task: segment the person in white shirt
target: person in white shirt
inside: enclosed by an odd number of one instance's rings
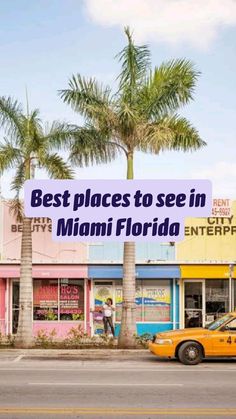
[[[104,329],[106,336],[108,333],[108,327],[109,325],[113,336],[114,337],[115,337],[115,333],[114,329],[113,320],[112,315],[113,317],[113,311],[115,311],[115,309],[113,305],[113,302],[111,298],[107,298],[106,302],[103,305],[103,317]]]

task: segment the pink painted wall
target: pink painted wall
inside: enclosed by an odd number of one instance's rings
[[[40,330],[44,330],[48,333],[52,332],[54,328],[56,330],[56,334],[55,339],[58,338],[66,338],[68,333],[72,327],[78,327],[79,324],[84,330],[84,322],[69,322],[71,321],[65,322],[56,322],[50,321],[52,322],[40,321],[42,322],[38,321],[33,323],[33,332],[34,336],[37,336],[37,334]]]
[[[5,300],[6,284],[6,280],[4,279],[0,279],[0,332],[3,334],[5,334]]]
[[[88,259],[88,247],[86,243],[70,243],[66,242],[62,243],[52,241],[51,232],[51,220],[45,217],[43,218],[34,218],[32,224],[33,234],[32,232],[33,244],[33,262],[36,263],[87,263]],[[9,211],[9,205],[6,200],[2,202],[3,208],[3,220],[2,224],[3,228],[2,259],[4,261],[19,261],[20,257],[21,231],[21,225],[17,223],[13,215]]]

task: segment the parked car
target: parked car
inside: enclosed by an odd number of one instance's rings
[[[201,362],[204,358],[211,357],[236,357],[236,312],[232,313],[229,313],[207,325],[206,328],[189,328],[165,332],[154,335],[153,340],[149,342],[149,349],[154,355],[171,359],[176,358],[185,365],[195,365]]]

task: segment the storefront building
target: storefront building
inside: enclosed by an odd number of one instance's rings
[[[87,266],[56,265],[35,265],[34,263],[32,272],[33,276],[33,332],[35,336],[39,330],[43,329],[49,333],[55,328],[58,338],[66,336],[70,329],[78,323],[86,330],[86,322],[89,315],[86,292],[87,288]],[[2,314],[1,330],[3,334],[15,334],[17,330],[19,310],[19,289],[20,265],[0,265],[2,289],[0,291],[0,296],[4,297],[1,306],[5,313]]]
[[[236,204],[234,201],[230,216],[223,218],[217,217],[186,219],[185,240],[175,245],[171,243],[138,243],[136,247],[136,294],[137,334],[152,333],[184,327],[206,326],[209,322],[227,312],[236,309]],[[79,325],[89,334],[100,334],[104,330],[100,311],[103,301],[108,297],[112,298],[116,309],[114,316],[116,334],[119,333],[122,305],[122,243],[54,243],[51,238],[51,220],[46,218],[34,218],[32,224],[33,248],[33,331],[35,335],[42,329],[50,332],[55,329],[58,337],[66,337],[72,327]],[[2,202],[0,206],[0,214],[2,229],[0,236],[0,333],[5,334],[14,334],[17,330],[19,307],[20,249],[22,226],[16,222],[9,212],[8,202]],[[94,308],[94,314],[89,310]]]
[[[35,336],[42,329],[49,332],[55,329],[58,338],[65,337],[72,327],[79,324],[85,331],[88,327],[89,317],[89,301],[87,281],[88,275],[88,246],[83,243],[57,243],[52,241],[51,234],[51,219],[45,218],[34,218],[32,222],[33,260],[32,276],[33,280],[33,332]],[[8,203],[3,201],[1,205],[1,218],[3,229],[1,233],[0,244],[1,257],[0,266],[0,329],[2,334],[15,334],[18,326],[19,302],[20,258],[21,237],[22,225],[16,222],[13,216],[9,211]]]
[[[179,263],[181,273],[180,290],[180,327],[194,327],[205,326],[215,319],[230,311],[236,310],[236,204],[236,200],[231,203],[231,213],[226,217],[221,217],[195,218],[186,220],[185,235],[185,239],[176,245],[176,258]]]
[[[235,270],[233,264],[225,265],[211,265],[207,264],[199,265],[190,265],[181,265],[180,297],[181,301],[180,323],[181,327],[204,327],[211,322],[226,313],[230,311],[236,310],[236,279]]]
[[[180,271],[178,266],[173,265],[169,266],[161,265],[136,265],[136,311],[137,333],[140,335],[147,333],[151,334],[167,330],[175,329],[179,327],[179,284]],[[114,318],[116,335],[119,334],[122,306],[122,284],[123,270],[121,265],[90,265],[88,269],[89,279],[91,290],[91,298],[94,311],[92,315],[92,334],[98,334],[103,332],[103,325],[101,313],[101,307],[104,301],[109,297],[113,300],[115,307],[115,311]]]
[[[108,295],[112,296],[116,309],[115,313],[116,333],[119,332],[122,304],[122,244],[116,243],[98,243],[94,244],[80,243],[54,243],[51,238],[51,219],[45,218],[34,218],[32,222],[33,256],[33,314],[33,332],[35,336],[41,330],[49,332],[55,330],[58,338],[66,337],[71,328],[79,325],[89,334],[101,333],[103,324],[97,305],[101,304]],[[148,333],[175,328],[179,327],[178,288],[177,282],[180,277],[180,269],[174,265],[166,266],[167,260],[174,260],[174,248],[170,243],[143,244],[137,245],[136,294],[138,333]],[[9,212],[8,202],[2,202],[1,213],[3,229],[0,240],[1,259],[0,266],[0,328],[2,334],[15,334],[18,326],[19,304],[20,253],[22,225],[16,222]],[[96,307],[98,314],[91,314],[90,309]]]

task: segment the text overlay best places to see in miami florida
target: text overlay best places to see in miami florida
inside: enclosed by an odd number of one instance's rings
[[[154,241],[178,241],[184,238],[184,224],[185,218],[190,216],[201,217],[209,216],[211,212],[212,194],[211,182],[206,180],[66,180],[30,180],[25,183],[25,216],[30,217],[46,216],[52,218],[52,234],[53,240],[60,241]]]

